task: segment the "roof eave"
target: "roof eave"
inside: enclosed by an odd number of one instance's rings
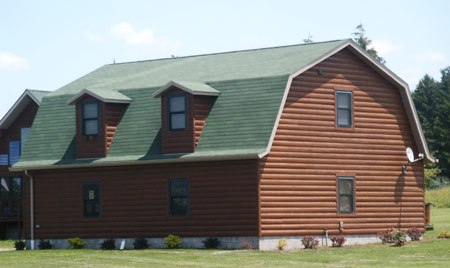
[[[71,105],[76,103],[83,95],[88,95],[93,97],[105,103],[114,103],[127,104],[131,103],[131,99],[112,99],[104,98],[101,96],[97,94],[96,94],[88,89],[84,89],[78,93],[71,98],[66,102],[67,105]]]
[[[159,97],[165,93],[169,88],[174,87],[178,88],[193,95],[212,96],[219,96],[220,94],[220,92],[210,92],[196,91],[189,88],[181,84],[174,81],[171,81],[169,82],[159,89],[152,94],[152,97],[156,98]]]
[[[198,156],[186,157],[163,159],[141,160],[133,160],[111,161],[103,161],[87,163],[75,164],[51,165],[36,165],[22,166],[14,167],[16,166],[9,167],[9,171],[13,172],[29,170],[42,170],[59,169],[82,168],[107,167],[105,166],[123,166],[146,165],[157,164],[178,163],[219,161],[230,160],[259,159],[258,153],[247,153],[245,154],[231,154],[227,155],[207,156]]]
[[[10,121],[14,121],[17,116],[22,112],[24,108],[28,105],[29,101],[26,97],[27,97],[34,102],[39,106],[40,106],[40,100],[35,97],[28,89],[26,89],[19,98],[0,121],[0,129],[5,129],[9,127],[9,125]]]

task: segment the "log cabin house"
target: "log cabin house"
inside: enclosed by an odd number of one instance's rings
[[[19,239],[23,238],[23,179],[25,175],[23,172],[11,172],[7,169],[17,162],[26,143],[35,116],[43,96],[49,92],[34,90],[25,90],[25,91],[0,121],[0,179],[1,183],[0,188],[0,239]]]
[[[279,238],[286,237],[289,248],[301,248],[300,238],[305,235],[316,235],[325,244],[327,235],[343,234],[350,243],[377,242],[376,233],[391,227],[406,229],[414,226],[424,230],[424,161],[434,161],[428,150],[407,84],[387,68],[375,60],[350,39],[327,42],[106,65],[45,96],[36,116],[27,144],[19,162],[13,165],[11,171],[28,173],[24,182],[24,199],[25,236],[32,248],[36,239],[48,239],[59,247],[67,247],[66,238],[81,237],[92,247],[97,247],[104,238],[124,238],[129,248],[134,238],[147,237],[153,247],[162,247],[162,238],[170,234],[182,236],[184,247],[202,247],[201,241],[207,237],[220,237],[223,247],[240,248],[240,240],[247,240],[260,249],[276,249]],[[416,154],[424,154],[423,160],[409,164],[404,150],[410,146]],[[401,167],[408,164],[405,173]]]

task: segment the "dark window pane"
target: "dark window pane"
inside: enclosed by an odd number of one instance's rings
[[[172,198],[171,213],[173,215],[178,215],[182,216],[183,215],[187,215],[187,198]]]
[[[338,126],[351,126],[351,114],[350,110],[346,110],[338,109]]]
[[[171,113],[176,112],[184,112],[185,110],[185,96],[183,95],[179,96],[170,96],[169,98],[170,102],[169,107]]]
[[[339,204],[340,206],[340,212],[353,212],[353,200],[352,196],[342,196],[341,195]]]
[[[83,186],[83,194],[84,212],[84,216],[87,217],[99,217],[100,215],[100,185],[97,183],[85,183]]]
[[[20,142],[18,141],[10,141],[9,146],[9,161],[10,165],[12,165],[18,162],[20,157]]]
[[[343,108],[350,109],[351,107],[351,93],[337,93],[337,107],[339,108]]]
[[[84,128],[84,134],[87,135],[97,135],[98,133],[98,120],[94,119],[92,121],[92,119],[90,120],[85,120],[84,123],[85,123]]]
[[[184,113],[178,113],[176,114],[171,114],[171,128],[172,130],[181,129],[185,129],[186,127],[186,114]]]
[[[10,183],[9,184],[10,194],[12,198],[22,198],[22,178],[20,177],[14,177],[10,179]]]
[[[352,180],[348,179],[340,179],[340,181],[339,190],[340,194],[353,194],[352,189]]]
[[[98,104],[96,103],[84,103],[83,106],[83,117],[84,119],[93,118],[97,118],[98,116]]]

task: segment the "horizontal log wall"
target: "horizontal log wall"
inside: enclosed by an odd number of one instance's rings
[[[331,234],[373,234],[384,230],[388,227],[407,228],[414,226],[424,229],[424,175],[422,162],[415,163],[409,167],[407,176],[402,175],[402,166],[408,162],[404,152],[407,146],[412,147],[417,156],[417,151],[410,127],[398,90],[347,50],[343,50],[303,73],[293,80],[270,153],[260,162],[261,236],[288,235],[315,235],[324,234],[324,229],[328,229]],[[353,92],[354,118],[354,129],[336,128],[335,101],[335,90],[349,90]],[[337,176],[353,176],[355,181],[355,208],[357,212],[353,215],[339,214],[337,196]],[[344,222],[344,229],[339,231],[339,222]],[[319,69],[323,71],[322,75],[317,74]]]
[[[194,141],[195,149],[196,149],[201,136],[201,134],[206,123],[207,117],[209,112],[216,97],[208,96],[195,96],[193,97],[194,107]]]
[[[244,161],[232,161],[166,165],[156,165],[67,170],[49,171],[34,173],[35,211],[35,224],[39,224],[40,228],[35,230],[36,239],[80,237],[84,238],[133,237],[164,237],[171,234],[187,237],[212,236],[258,236],[258,178],[257,174],[258,166],[257,160],[246,160]],[[169,178],[189,178],[189,216],[169,216]],[[101,218],[83,218],[82,182],[101,182]],[[29,225],[26,225],[26,234],[29,239]],[[25,211],[30,212],[27,199]]]
[[[123,113],[127,106],[127,104],[121,104],[107,103],[105,106],[105,127],[106,135],[105,133],[106,139],[106,154],[108,154],[118,127],[120,121],[122,117]]]

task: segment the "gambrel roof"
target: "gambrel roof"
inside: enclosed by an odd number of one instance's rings
[[[106,65],[65,86],[45,97],[35,119],[32,132],[19,162],[12,169],[17,170],[85,166],[122,165],[166,162],[261,158],[269,153],[278,123],[292,79],[318,63],[345,48],[351,51],[399,89],[419,151],[430,161],[434,161],[428,150],[409,91],[407,84],[383,65],[374,59],[351,40],[340,40],[327,42],[202,55]],[[66,103],[74,100],[90,89],[101,89],[101,94],[119,96],[130,100],[119,126],[108,156],[104,158],[94,159],[75,159],[75,107]],[[218,96],[210,112],[196,151],[192,153],[163,155],[161,151],[161,111],[159,95],[173,85],[193,94],[207,94]]]

